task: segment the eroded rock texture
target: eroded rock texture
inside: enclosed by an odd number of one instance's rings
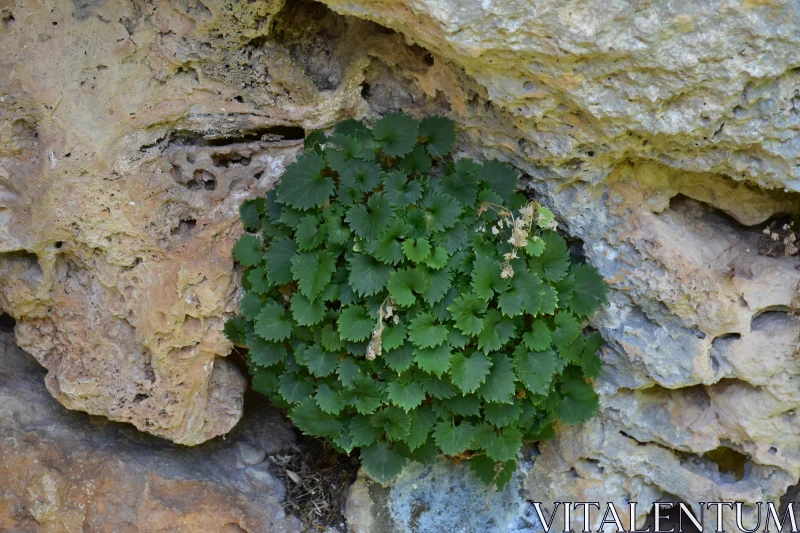
[[[254,405],[234,432],[226,438],[191,449],[137,432],[134,428],[81,413],[68,413],[50,397],[42,382],[44,371],[34,360],[15,345],[11,334],[0,331],[0,457],[0,531],[21,533],[119,532],[124,533],[149,532],[293,533],[301,531],[299,520],[284,515],[282,503],[284,487],[269,471],[267,456],[286,450],[293,440],[293,431],[275,410]]]
[[[800,78],[798,4],[789,1],[688,2],[457,0],[326,0],[331,9],[307,1],[187,0],[179,2],[7,3],[2,8],[0,103],[0,306],[17,319],[18,342],[48,368],[47,388],[66,406],[114,418],[181,443],[197,443],[229,430],[240,416],[244,378],[225,358],[231,347],[219,333],[225,317],[236,309],[237,279],[228,250],[240,231],[235,210],[243,199],[268,189],[299,148],[302,134],[349,116],[374,116],[389,111],[449,113],[461,126],[461,152],[510,161],[527,174],[526,185],[557,212],[562,226],[612,286],[609,305],[592,321],[605,337],[601,414],[585,427],[564,429],[555,441],[544,444],[524,484],[530,499],[636,500],[645,505],[660,496],[694,501],[775,499],[800,477],[797,346],[798,258],[762,253],[762,229],[795,210],[800,198]]]

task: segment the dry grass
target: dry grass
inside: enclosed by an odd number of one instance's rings
[[[340,454],[328,444],[322,440],[300,437],[296,445],[288,453],[277,455],[272,458],[272,470],[286,485],[286,496],[284,502],[285,513],[298,517],[308,531],[347,531],[343,512],[345,495],[348,488],[356,479],[359,463],[357,457]]]

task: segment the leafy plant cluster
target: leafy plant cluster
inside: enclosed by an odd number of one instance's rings
[[[430,462],[440,453],[468,461],[482,481],[502,488],[514,471],[521,442],[549,437],[557,419],[569,424],[587,421],[597,410],[597,397],[588,379],[599,375],[599,334],[583,335],[580,321],[605,301],[605,285],[595,269],[571,256],[549,210],[515,193],[519,174],[502,163],[447,158],[456,140],[453,122],[437,115],[419,121],[400,113],[384,116],[370,129],[354,119],[337,124],[329,136],[316,131],[305,140],[305,152],[287,167],[275,192],[241,205],[241,218],[248,231],[234,246],[234,256],[244,268],[241,315],[227,322],[224,331],[234,343],[247,347],[254,388],[285,409],[298,428],[308,435],[323,437],[344,453],[359,447],[364,470],[383,483],[395,477],[409,460]]]

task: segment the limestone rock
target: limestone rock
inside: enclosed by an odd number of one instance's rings
[[[610,303],[591,320],[604,337],[600,415],[584,427],[562,429],[520,477],[527,499],[581,494],[639,499],[642,511],[659,497],[755,501],[779,497],[800,475],[796,389],[800,273],[796,258],[759,255],[763,226],[786,223],[800,201],[800,74],[795,53],[800,42],[797,5],[790,2],[663,2],[640,4],[618,1],[325,0],[328,5],[300,2],[205,1],[90,4],[5,3],[2,9],[0,104],[0,308],[18,319],[18,342],[48,369],[47,387],[64,406],[124,421],[177,442],[195,444],[229,430],[240,417],[244,379],[226,358],[231,348],[220,332],[224,319],[236,311],[238,278],[229,249],[241,231],[235,213],[240,201],[269,189],[299,149],[303,134],[351,115],[372,118],[388,111],[450,114],[460,127],[459,154],[505,159],[526,173],[525,186],[556,212],[560,223],[611,285]],[[364,504],[362,517],[382,512],[381,506]]]
[[[300,531],[299,520],[284,515],[281,502],[284,488],[264,465],[247,467],[237,464],[242,449],[258,449],[263,454],[274,454],[285,450],[293,440],[293,432],[277,412],[255,404],[230,436],[190,449],[139,433],[131,427],[80,413],[69,413],[49,395],[42,382],[44,371],[33,359],[15,346],[11,334],[0,331],[0,458],[0,530],[22,532],[118,531],[123,532],[194,532],[198,531],[286,533]]]

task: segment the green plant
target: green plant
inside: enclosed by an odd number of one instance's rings
[[[327,438],[341,452],[360,448],[364,470],[383,483],[398,475],[408,460],[430,462],[439,453],[470,460],[471,468],[484,482],[501,487],[510,479],[522,441],[547,438],[556,419],[570,424],[588,420],[597,410],[597,397],[587,379],[599,375],[599,334],[583,335],[579,323],[605,300],[606,287],[596,269],[571,257],[548,209],[515,193],[519,174],[502,163],[447,158],[456,139],[452,121],[434,115],[419,122],[401,113],[380,118],[371,130],[354,119],[336,125],[330,137],[316,131],[305,140],[306,151],[287,167],[276,190],[261,198],[243,203],[240,213],[247,232],[232,251],[244,268],[241,316],[226,322],[225,333],[235,344],[247,346],[254,388],[285,409],[298,428],[308,435]]]

